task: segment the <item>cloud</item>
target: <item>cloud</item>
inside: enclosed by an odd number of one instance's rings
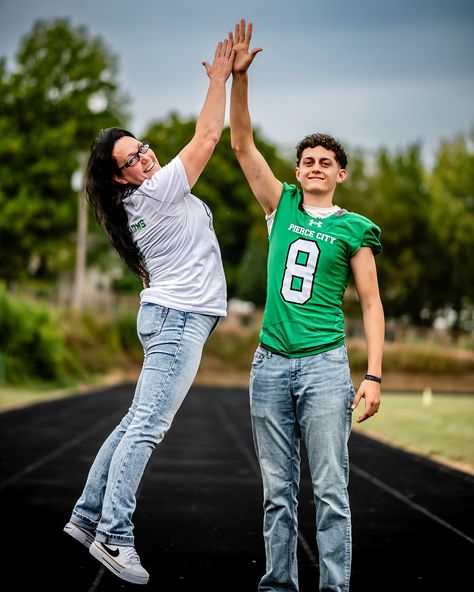
[[[448,4],[439,0],[401,0],[389,3],[378,0],[341,0],[336,3],[308,0],[277,2],[273,0],[243,0],[237,5],[216,0],[161,2],[146,0],[134,5],[128,0],[101,3],[94,0],[19,0],[0,4],[0,54],[12,59],[22,36],[29,31],[36,18],[68,17],[74,25],[85,25],[93,36],[99,35],[119,59],[119,76],[124,91],[131,97],[132,129],[141,134],[151,120],[164,117],[173,109],[184,116],[195,116],[199,113],[207,88],[207,78],[201,65],[202,59],[211,60],[215,45],[241,17],[255,21],[254,45],[263,47],[250,71],[252,118],[267,138],[282,146],[291,145],[310,130],[324,126],[343,139],[370,149],[381,144],[392,148],[419,140],[432,152],[441,138],[469,129],[474,119],[473,101],[474,3],[467,0],[451,0]]]

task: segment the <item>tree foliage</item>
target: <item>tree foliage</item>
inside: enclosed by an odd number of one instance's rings
[[[4,59],[0,64],[0,194],[2,248],[0,255],[0,275],[9,280],[16,280],[26,275],[50,277],[63,267],[70,266],[74,250],[70,241],[75,231],[77,209],[77,196],[71,185],[72,174],[79,169],[80,155],[88,150],[92,139],[100,128],[119,123],[124,117],[122,106],[124,101],[119,92],[116,76],[116,59],[99,38],[91,38],[84,27],[73,28],[66,19],[49,22],[38,20],[31,31],[22,41],[16,57],[16,69],[12,72],[7,72]]]
[[[431,234],[436,237],[437,247],[431,262],[434,293],[431,309],[440,309],[448,307],[455,311],[459,323],[463,312],[472,311],[474,303],[474,130],[467,134],[442,143],[438,152],[433,170],[427,183],[432,200],[432,206],[429,216]]]
[[[430,273],[429,261],[433,251],[433,240],[429,231],[429,214],[431,201],[425,185],[425,174],[419,146],[415,145],[402,152],[391,155],[385,150],[380,151],[377,158],[375,169],[369,184],[371,193],[372,213],[371,218],[382,228],[383,255],[380,259],[380,282],[384,296],[386,313],[391,317],[397,317],[406,314],[415,320],[419,319],[420,312],[430,297],[425,283],[419,281]]]
[[[15,283],[33,278],[44,278],[52,282],[61,271],[74,269],[77,194],[71,186],[71,179],[99,129],[113,125],[126,126],[125,99],[120,90],[117,78],[117,60],[100,38],[92,38],[84,27],[72,27],[66,19],[51,21],[37,21],[28,35],[21,41],[13,71],[8,72],[5,60],[0,59],[0,230],[2,245],[0,252],[0,277]],[[431,170],[423,163],[420,146],[416,144],[393,153],[381,147],[373,157],[359,150],[350,154],[348,179],[336,189],[335,204],[368,217],[381,227],[383,251],[377,258],[380,288],[387,317],[397,319],[402,317],[419,324],[432,324],[436,317],[449,309],[454,311],[459,327],[463,318],[474,317],[474,131],[441,143]],[[221,246],[230,297],[236,296],[263,305],[265,301],[267,233],[263,210],[255,199],[231,149],[229,129],[225,128],[210,161],[192,191],[213,210],[215,230]],[[193,137],[196,119],[183,119],[175,112],[165,117],[152,123],[144,136],[152,145],[162,166],[170,161]],[[254,140],[278,179],[295,184],[294,162],[282,157],[257,128]],[[89,262],[120,262],[101,232],[93,222],[90,227]],[[138,290],[137,282],[125,273],[119,285],[122,290]]]
[[[439,150],[433,167],[430,171],[421,159],[421,148],[418,144],[392,153],[383,148],[378,151],[373,162],[357,158],[355,171],[351,162],[347,181],[337,191],[336,203],[358,212],[368,217],[381,227],[383,251],[377,258],[380,288],[387,317],[397,319],[404,317],[413,324],[431,325],[437,317],[449,310],[454,311],[458,324],[474,304],[474,167],[473,132],[443,143]]]

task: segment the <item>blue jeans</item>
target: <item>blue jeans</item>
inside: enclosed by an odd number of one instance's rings
[[[90,469],[85,487],[72,512],[71,521],[87,529],[96,531],[96,541],[125,546],[134,546],[132,515],[136,506],[136,492],[148,461],[154,449],[163,439],[192,384],[198,369],[204,344],[218,321],[218,317],[180,311],[149,303],[141,303],[137,320],[137,331],[144,350],[144,361],[131,407],[118,425],[102,445]]]
[[[346,347],[342,346],[312,357],[285,358],[258,346],[252,364],[250,380],[250,407],[254,442],[263,480],[264,504],[264,524],[263,529],[266,557],[266,572],[259,584],[259,592],[298,592],[298,578],[296,557],[298,530],[297,503],[300,475],[300,439],[303,438],[307,452],[316,511],[316,537],[320,566],[320,590],[336,592],[348,592],[351,567],[351,520],[347,486],[349,473],[348,442],[351,429],[351,405],[355,394],[351,380]]]

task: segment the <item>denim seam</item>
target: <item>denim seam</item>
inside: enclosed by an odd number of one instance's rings
[[[148,342],[154,338],[160,335],[169,313],[169,308],[165,307],[162,307],[159,316],[158,320],[153,319],[153,324],[157,323],[159,325],[153,333],[147,334],[142,337],[145,344],[148,345]]]
[[[182,346],[183,336],[185,330],[187,318],[187,313],[184,313],[184,322],[182,327],[180,336],[179,343],[174,354],[173,359],[165,379],[163,382],[161,389],[161,392],[165,391],[167,386],[168,385],[174,369],[176,365],[176,362],[182,350]],[[153,415],[155,415],[163,405],[165,398],[156,398],[153,407]],[[150,428],[151,422],[149,421],[144,428]]]
[[[175,367],[178,356],[182,350],[182,341],[187,319],[187,313],[184,313],[184,322],[181,331],[179,343],[178,347],[177,347],[171,364],[162,386],[162,392],[165,390],[169,382],[170,377]],[[118,540],[130,542],[133,542],[133,537],[124,537],[120,535],[115,535],[101,531],[97,531],[107,537],[107,541],[114,540],[118,541]],[[112,505],[115,505],[114,495],[118,485],[122,483],[123,473],[126,463],[124,458],[120,467],[116,485],[112,494]],[[159,412],[160,402],[164,402],[164,398],[158,399],[158,398],[154,401],[152,415],[154,415]],[[129,458],[133,450],[133,446],[127,452],[127,459]],[[150,420],[144,427],[147,429],[151,426]]]
[[[296,436],[295,429],[293,426],[292,454],[291,457],[291,480],[289,490],[290,488],[290,507],[291,517],[294,518],[295,509],[293,499],[294,499],[293,492],[293,488],[295,480],[295,469],[294,471],[295,463],[296,442],[295,438]],[[292,576],[292,572],[291,551],[293,547],[292,542],[290,538],[294,536],[292,529],[290,527],[289,532],[288,548],[287,563],[287,572],[291,578]],[[292,560],[295,561],[296,557]],[[294,420],[297,420],[296,416]]]
[[[348,592],[349,588],[351,569],[350,563],[351,557],[351,523],[349,519],[346,524],[345,551],[345,568],[344,572],[345,578],[344,583],[343,592]],[[348,482],[349,460],[349,455],[347,445],[346,445],[343,462],[340,467],[343,469],[343,481],[345,485],[343,492],[347,503],[345,510],[349,516],[350,514],[350,504],[348,498],[348,488],[347,490]],[[348,413],[346,423],[346,443],[350,432],[350,416]]]
[[[81,514],[75,510],[73,510],[72,513],[74,516],[90,525],[94,530],[97,528],[98,522],[94,522],[89,518]],[[73,519],[72,522],[74,522]]]
[[[351,569],[350,563],[351,553],[351,528],[350,519],[346,523],[346,528],[344,544],[344,553],[345,557],[344,566],[344,579],[343,592],[347,592],[349,588]],[[350,507],[346,505],[344,507],[345,512],[348,514],[350,513]],[[344,492],[347,497],[347,488],[344,488]]]

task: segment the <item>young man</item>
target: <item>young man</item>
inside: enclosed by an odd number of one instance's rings
[[[317,542],[320,564],[320,590],[340,592],[349,590],[351,566],[351,521],[347,487],[349,471],[347,444],[351,428],[352,412],[364,397],[365,407],[358,423],[372,417],[379,409],[384,329],[384,315],[379,293],[374,255],[381,251],[380,229],[367,219],[333,205],[334,190],[346,177],[347,157],[341,145],[332,137],[322,134],[307,136],[297,146],[296,178],[302,188],[278,181],[254,143],[247,97],[248,87],[247,70],[260,48],[249,51],[252,27],[243,20],[235,26],[233,77],[230,112],[232,147],[253,192],[265,211],[269,234],[267,297],[259,344],[253,360],[250,379],[250,403],[254,441],[263,479],[264,499],[264,535],[266,555],[266,572],[259,584],[260,592],[298,591],[297,560],[297,499],[300,471],[300,438],[305,438],[316,508]],[[345,343],[342,300],[351,272],[361,304],[368,358],[367,375],[354,395]]]

